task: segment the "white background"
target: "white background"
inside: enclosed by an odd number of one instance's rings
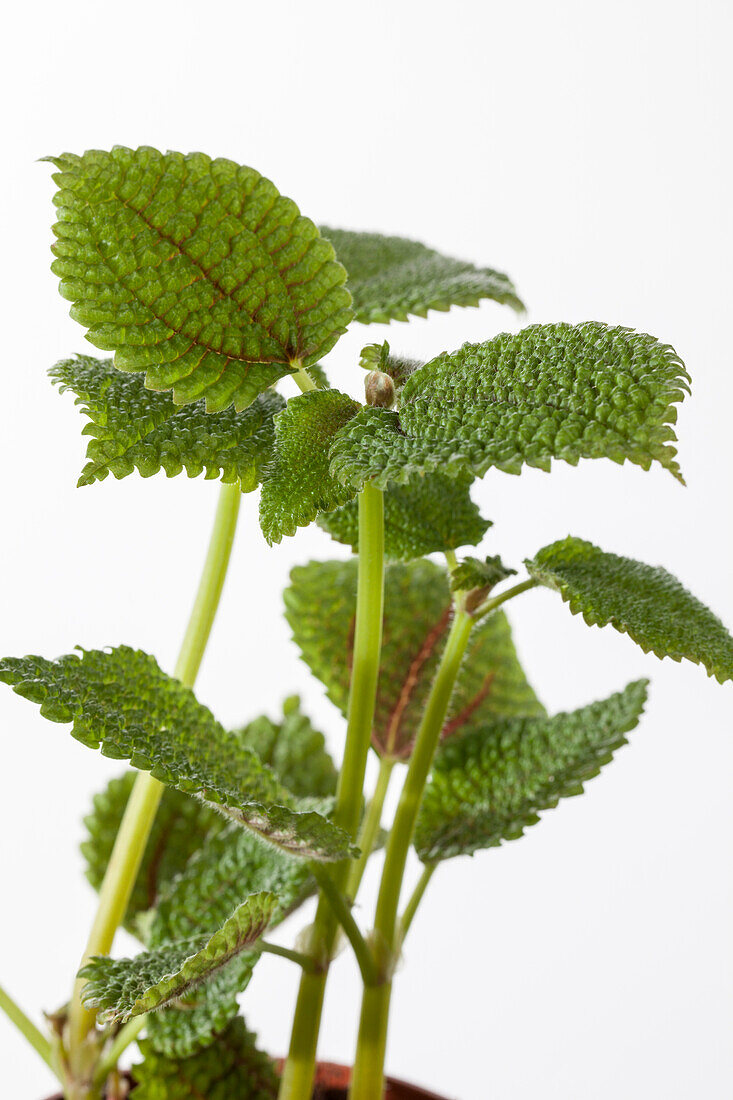
[[[213,482],[130,478],[77,491],[81,421],[69,395],[59,398],[44,374],[55,359],[89,348],[49,273],[53,188],[43,154],[123,143],[219,154],[258,167],[318,222],[411,235],[447,252],[511,272],[536,321],[596,319],[638,327],[674,344],[691,370],[695,387],[678,420],[686,490],[665,473],[598,462],[511,477],[491,473],[475,492],[494,525],[484,545],[514,563],[569,532],[670,569],[733,625],[730,420],[733,400],[731,357],[731,6],[726,0],[472,3],[155,3],[67,3],[14,5],[5,17],[3,63],[2,280],[3,338],[1,652],[57,655],[74,647],[126,643],[146,648],[171,670],[201,562],[217,492]],[[590,630],[545,591],[523,597],[513,613],[520,650],[542,699],[554,710],[585,704],[644,674],[653,679],[648,715],[617,759],[580,799],[569,800],[519,842],[446,865],[438,873],[411,934],[394,1001],[389,1069],[461,1100],[723,1099],[732,1096],[732,694],[694,666],[659,662],[611,630]],[[77,744],[23,700],[2,691],[0,979],[36,1017],[65,1000],[95,902],[77,852],[90,795],[121,768]],[[343,723],[299,660],[280,616],[281,593],[292,563],[345,553],[314,528],[269,551],[257,529],[255,497],[245,503],[224,602],[200,677],[199,695],[226,723],[247,720],[297,689],[339,753]],[[365,341],[386,338],[401,352],[427,356],[517,325],[509,311],[489,305],[388,328],[353,328],[329,358],[332,381],[358,395],[357,351]],[[285,1050],[297,977],[287,962],[265,958],[244,998],[247,1019],[273,1053]],[[357,1007],[355,969],[346,955],[333,970],[322,1038],[323,1055],[351,1060]],[[53,1082],[21,1039],[0,1019],[2,1096],[40,1100]],[[374,895],[376,863],[358,917],[368,927]]]

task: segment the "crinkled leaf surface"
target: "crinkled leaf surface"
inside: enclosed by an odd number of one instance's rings
[[[246,1100],[275,1100],[278,1088],[278,1080],[273,1063],[269,1056],[257,1049],[255,1036],[247,1030],[242,1017],[237,1017],[217,1036],[214,1044],[188,1058],[171,1057],[158,1053],[149,1041],[140,1042],[140,1051],[144,1060],[133,1067],[133,1075],[137,1083],[135,1092],[136,1100]]]
[[[415,845],[422,860],[434,862],[493,846],[522,835],[524,829],[537,822],[541,811],[555,806],[561,798],[582,793],[584,782],[599,772],[626,739],[624,735],[636,726],[645,703],[647,680],[630,683],[625,690],[574,712],[559,714],[553,717],[525,717],[486,724],[448,742],[439,750],[423,800],[416,828]]]
[[[116,147],[48,158],[56,167],[58,216],[53,270],[60,277],[62,295],[72,302],[72,316],[88,330],[88,339],[97,347],[115,352],[115,365],[126,371],[145,371],[148,388],[173,391],[175,403],[186,404],[203,398],[211,411],[233,403],[241,410],[301,361],[307,367],[331,349],[352,318],[344,268],[336,261],[333,247],[295,205],[254,169],[202,155]]]
[[[262,842],[250,833],[232,824],[201,847],[159,900],[149,925],[148,947],[155,948],[216,932],[246,896],[256,894],[272,894],[278,899],[268,922],[272,928],[303,902],[316,888],[307,863]],[[148,1025],[148,1036],[158,1049],[183,1055],[213,1040],[213,1034],[237,1013],[237,996],[247,985],[258,956],[250,951],[226,963],[217,976],[199,987],[194,998],[180,1007],[171,1006],[155,1013]]]
[[[334,434],[359,412],[359,404],[337,390],[311,390],[293,398],[275,420],[276,445],[274,458],[264,477],[260,502],[260,524],[269,543],[279,542],[284,535],[294,535],[297,527],[309,525],[320,511],[330,511],[353,497],[356,492],[334,478],[329,471],[329,450]]]
[[[404,385],[399,412],[366,408],[337,434],[331,452],[333,474],[345,483],[358,488],[369,479],[381,488],[391,483],[405,484],[418,474],[438,469],[453,476],[466,470],[479,477],[492,467],[517,475],[525,464],[549,471],[552,458],[575,464],[582,458],[609,458],[619,463],[630,461],[647,470],[655,460],[681,480],[673,446],[676,405],[688,390],[688,374],[674,350],[651,336],[594,322],[574,326],[569,324],[533,325],[516,334],[505,333],[483,344],[466,344],[456,352],[442,354],[413,373]]]
[[[216,413],[207,413],[203,400],[183,407],[175,404],[170,394],[146,390],[142,376],[118,371],[111,361],[79,356],[57,364],[49,373],[62,390],[72,390],[88,418],[82,434],[91,437],[87,445],[87,462],[78,481],[79,486],[103,480],[111,472],[118,480],[137,469],[144,478],[164,470],[169,478],[185,470],[189,478],[205,473],[206,478],[220,478],[225,482],[239,481],[244,492],[253,491],[260,482],[264,466],[271,460],[274,447],[274,415],[285,407],[284,399],[270,389],[259,395],[247,409],[238,413],[232,408]]]
[[[479,543],[492,522],[482,518],[470,495],[471,476],[465,474],[453,479],[437,472],[418,477],[406,485],[393,485],[384,493],[384,540],[386,557],[406,561],[431,553]],[[358,502],[351,501],[331,513],[317,517],[319,525],[338,541],[358,550]]]
[[[168,786],[163,792],[128,905],[124,922],[126,929],[136,935],[142,933],[137,918],[155,905],[159,897],[184,869],[192,855],[200,849],[206,849],[207,841],[228,828],[226,818],[214,808],[189,795]],[[110,781],[104,789],[94,797],[92,812],[83,820],[88,834],[81,847],[86,864],[86,875],[93,887],[99,890],[106,871],[123,814],[135,780],[135,773],[129,770],[125,775]],[[249,839],[250,833],[232,825],[237,834]],[[257,892],[254,888],[243,893]],[[265,847],[252,839],[261,849]]]
[[[452,592],[465,591],[476,589],[489,590],[502,581],[512,575],[516,574],[516,570],[506,567],[499,556],[489,556],[484,559],[469,556],[460,561],[450,572],[450,584]]]
[[[326,748],[324,736],[314,728],[307,716],[302,713],[298,695],[286,699],[283,705],[283,720],[277,724],[263,715],[236,732],[242,743],[251,748],[263,762],[270,766],[283,784],[295,795],[301,797],[328,798],[336,793],[337,772],[332,759]]]
[[[429,561],[421,560],[405,565],[392,563],[385,571],[384,635],[372,741],[378,752],[401,757],[409,753],[449,626],[451,604],[446,571]],[[293,568],[290,587],[285,594],[286,616],[303,657],[313,673],[325,684],[329,698],[346,714],[355,614],[357,563],[331,561]],[[446,724],[446,733],[454,732],[491,714],[535,713],[539,706],[518,662],[505,616],[496,614],[475,630],[469,645],[469,653],[460,672]]]
[[[104,755],[117,759],[128,759],[133,766],[150,772],[161,781],[221,807],[230,817],[283,848],[308,857],[326,860],[344,858],[352,849],[344,833],[313,809],[300,808],[297,800],[279,782],[273,772],[234,735],[226,733],[207,708],[198,702],[190,689],[163,673],[152,656],[123,645],[115,649],[82,651],[52,661],[37,656],[0,660],[0,681],[10,684],[17,693],[40,705],[42,715],[52,721],[73,723],[72,735],[90,748],[101,747]]]
[[[333,243],[339,260],[346,267],[356,320],[365,323],[408,320],[409,315],[426,316],[429,309],[445,311],[454,306],[477,306],[482,299],[491,299],[520,311],[524,308],[511,281],[506,275],[488,268],[479,268],[470,263],[450,258],[413,240],[367,232],[351,231],[322,227],[322,233]]]
[[[544,548],[533,559],[526,562],[529,573],[544,585],[558,591],[574,615],[580,613],[589,625],[612,626],[631,637],[646,652],[652,652],[661,658],[668,656],[677,661],[684,659],[701,664],[720,682],[733,679],[733,637],[713,612],[687,591],[677,579],[662,568],[603,551],[589,542],[569,536]]]
[[[132,959],[113,959],[103,956],[92,959],[79,973],[86,982],[82,996],[86,1005],[97,1009],[102,1019],[122,1021],[163,1007],[186,997],[257,941],[267,928],[278,904],[277,896],[267,893],[259,893],[251,896],[241,903],[220,929],[210,936],[199,936],[144,952]]]

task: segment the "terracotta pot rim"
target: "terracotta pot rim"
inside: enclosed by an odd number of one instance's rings
[[[325,1061],[319,1061],[317,1065],[317,1082],[322,1090],[328,1090],[332,1092],[343,1091],[345,1097],[351,1074],[351,1067],[344,1064]],[[385,1079],[385,1100],[448,1100],[448,1098],[405,1081],[388,1075]],[[57,1093],[46,1100],[63,1100],[62,1093]],[[282,1064],[283,1059],[277,1059],[278,1070]],[[130,1079],[130,1073],[126,1071],[123,1076]]]

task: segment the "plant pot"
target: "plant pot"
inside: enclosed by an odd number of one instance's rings
[[[337,1063],[322,1062],[317,1065],[316,1084],[312,1100],[346,1100],[351,1068]],[[388,1076],[385,1081],[385,1089],[384,1100],[448,1100],[439,1095]],[[63,1100],[62,1094],[58,1093],[47,1100]],[[130,1090],[134,1091],[134,1083]],[[128,1074],[123,1075],[130,1079]]]

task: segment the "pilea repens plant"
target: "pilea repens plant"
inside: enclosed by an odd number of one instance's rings
[[[392,978],[417,909],[441,862],[513,839],[607,764],[640,719],[648,685],[643,679],[573,712],[548,715],[519,663],[503,605],[542,585],[591,625],[615,627],[647,652],[699,663],[720,682],[733,679],[733,640],[718,618],[666,571],[601,549],[577,534],[562,538],[509,567],[496,555],[458,553],[481,542],[489,526],[470,497],[471,484],[493,467],[508,474],[591,458],[662,466],[682,482],[674,445],[676,406],[688,391],[688,373],[673,348],[649,335],[597,322],[534,325],[416,363],[385,344],[364,347],[365,404],[328,382],[322,361],[351,323],[391,322],[488,299],[524,310],[511,280],[499,272],[457,261],[407,239],[316,226],[256,170],[209,156],[118,148],[51,157],[57,189],[53,272],[88,340],[111,358],[77,355],[51,368],[52,381],[75,394],[86,420],[87,459],[78,484],[160,472],[222,480],[209,551],[176,666],[169,676],[150,655],[125,645],[49,657],[10,657],[0,661],[0,678],[85,745],[133,766],[95,797],[82,850],[99,905],[68,1003],[50,1015],[45,1036],[4,991],[0,1004],[58,1076],[66,1100],[122,1099],[133,1086],[136,1100],[308,1100],[312,1096],[324,990],[340,941],[350,947],[364,985],[349,1096],[354,1100],[382,1098]],[[249,716],[245,727],[227,731],[195,697],[193,687],[222,592],[242,494],[261,487],[261,529],[270,544],[315,521],[357,556],[293,568],[284,611],[303,658],[347,721],[340,771],[294,696],[277,702],[279,718]],[[239,998],[266,951],[302,969],[289,1052],[280,1066],[259,1049],[239,1012]],[[291,948],[272,943],[269,932],[315,894],[315,920]],[[380,848],[385,857],[374,915],[354,909],[366,862]],[[137,936],[142,948],[134,958],[109,957],[120,924]],[[135,1039],[142,1054],[129,1079],[117,1065]],[[416,883],[403,882],[411,846],[424,865]],[[383,821],[389,783],[400,786],[393,821]],[[375,789],[364,790],[369,752],[380,758]],[[302,391],[286,402],[276,385],[289,375]]]

